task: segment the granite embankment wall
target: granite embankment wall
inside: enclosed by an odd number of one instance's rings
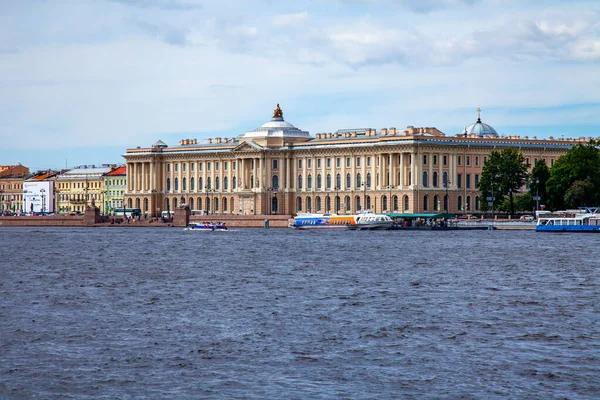
[[[186,226],[185,217],[179,218],[172,221],[162,222],[161,218],[133,220],[129,222],[123,222],[118,218],[114,219],[110,217],[97,218],[94,214],[87,213],[86,215],[76,216],[28,216],[18,217],[14,216],[0,217],[0,226],[58,226],[81,227],[89,226],[104,227],[114,226],[127,227],[182,227]],[[217,215],[213,216],[189,216],[189,222],[194,223],[213,222],[224,222],[230,227],[250,227],[263,228],[265,225],[265,220],[268,219],[270,228],[288,228],[288,221],[292,216],[280,215],[231,215],[227,216],[223,215]]]

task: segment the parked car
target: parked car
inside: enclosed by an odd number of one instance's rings
[[[534,220],[534,216],[532,215],[524,215],[520,217],[521,222],[522,221],[529,222]]]

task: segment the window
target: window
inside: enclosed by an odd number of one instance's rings
[[[171,170],[171,164],[167,164],[167,172],[170,172]]]
[[[331,189],[332,182],[331,177],[331,175],[329,174],[327,174],[326,181],[326,187],[327,189]]]
[[[464,206],[462,202],[462,196],[458,196],[458,202],[457,200],[458,205],[458,209],[460,210],[464,210]]]
[[[302,189],[302,175],[299,175],[298,178],[298,189]]]
[[[228,190],[229,188],[228,177],[224,177],[223,180],[223,188],[224,190]]]
[[[360,167],[361,163],[361,159],[362,158],[358,157],[356,159],[356,166],[359,167]]]
[[[479,174],[475,174],[475,182],[474,182],[476,187],[478,186],[479,182]]]
[[[228,162],[227,162],[222,163],[224,164],[224,170],[228,170]]]
[[[307,162],[307,168],[312,168],[312,159],[308,159]]]
[[[322,187],[322,178],[320,174],[318,174],[317,177],[317,188],[319,191]]]
[[[470,156],[466,156],[466,165],[469,166],[470,166]]]
[[[428,187],[428,176],[427,172],[423,172],[423,183],[422,181],[423,187]]]
[[[175,163],[174,168],[175,166],[175,172],[178,172],[178,163]]]
[[[211,169],[211,162],[207,162],[207,171],[210,171]]]
[[[326,168],[330,168],[331,166],[331,160],[332,159],[328,158],[327,157]]]
[[[427,165],[427,155],[423,155],[423,165]]]
[[[297,211],[300,212],[302,211],[302,200],[299,196],[297,199]]]
[[[479,166],[479,156],[475,156],[475,166]]]
[[[428,203],[428,197],[426,194],[423,199],[423,209],[424,211],[428,211],[429,206]]]
[[[232,169],[235,170],[236,170],[236,162],[234,161],[232,161]]]
[[[179,183],[178,178],[175,178],[174,185],[174,190],[177,191],[179,190]]]
[[[304,160],[300,159],[298,161],[298,169],[302,169],[302,161]]]
[[[338,157],[336,159],[336,167],[339,168],[341,167],[341,159],[342,158]]]
[[[217,177],[215,179],[215,190],[220,190],[220,179],[221,178]]]
[[[462,165],[462,157],[463,156],[459,155],[457,157],[457,165],[460,166]]]
[[[220,162],[215,162],[215,171],[219,171],[220,169]]]
[[[346,188],[349,189],[351,188],[351,175],[349,172],[346,176]]]
[[[321,159],[317,159],[317,168],[321,168]]]
[[[183,191],[186,191],[187,189],[187,180],[184,176],[182,183],[182,187]]]
[[[361,179],[361,175],[359,172],[356,176],[356,188],[360,188],[362,184]]]
[[[337,189],[341,189],[342,188],[341,181],[341,174],[338,173],[336,176],[336,187]]]
[[[371,157],[366,157],[366,163],[367,167],[371,165]]]
[[[447,164],[447,157],[445,154],[443,157],[443,165],[446,166]]]
[[[166,183],[166,190],[169,191],[171,190],[171,182],[170,178],[167,178]]]
[[[278,168],[278,161],[279,160],[275,159],[273,160],[272,161],[272,169],[277,170]]]
[[[312,176],[310,173],[307,177],[307,189],[312,189]]]
[[[203,189],[203,178],[200,177],[199,180],[198,184],[198,188],[201,192]]]
[[[232,188],[235,190],[237,186],[237,180],[235,176],[233,176],[232,179]]]
[[[346,159],[346,167],[350,167],[351,165],[351,160],[348,156]]]
[[[183,163],[182,166],[182,171],[185,172],[186,172],[187,163]]]
[[[371,188],[371,174],[369,173],[367,173],[366,180],[366,184],[367,188]]]
[[[202,171],[203,167],[203,163],[201,162],[199,162],[198,165],[198,170],[201,171]]]
[[[462,188],[462,174],[457,174],[457,188]]]
[[[437,155],[433,155],[433,165],[437,165]]]
[[[207,183],[206,185],[207,189],[210,189],[208,190],[212,189],[212,184],[211,177],[209,177],[207,179]]]
[[[436,172],[434,172],[432,177],[432,181],[433,187],[438,187],[438,173]]]
[[[471,176],[470,174],[466,174],[465,180],[466,182],[465,181],[466,185],[466,188],[470,188],[471,186],[470,181]]]

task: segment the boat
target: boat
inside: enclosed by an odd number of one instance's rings
[[[588,208],[581,208],[582,212],[572,212],[574,213],[563,212],[555,213],[551,215],[542,217],[538,219],[535,229],[538,232],[593,232],[600,233],[600,214],[597,213],[599,209],[598,207],[592,208],[586,207]]]
[[[222,231],[228,231],[228,228],[225,223],[218,223],[214,224],[209,222],[204,222],[202,223],[191,223],[183,230],[192,231],[203,231],[207,232]]]
[[[355,225],[356,220],[354,215],[321,214],[305,213],[299,213],[290,224],[291,228],[303,230],[314,229],[346,229],[350,226]]]
[[[364,211],[356,216],[356,223],[353,225],[349,225],[348,228],[358,230],[367,230],[384,229],[388,229],[393,225],[393,221],[388,215],[384,214],[380,214],[374,213],[370,211]]]

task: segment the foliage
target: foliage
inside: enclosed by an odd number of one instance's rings
[[[515,148],[506,148],[501,151],[493,151],[483,167],[482,174],[478,186],[483,198],[490,197],[495,197],[494,205],[499,206],[503,203],[504,199],[508,197],[510,213],[514,213],[513,195],[520,192],[521,188],[524,184],[528,175],[529,164],[525,162],[524,156]],[[482,201],[482,210],[488,210],[487,201]]]
[[[545,159],[539,159],[535,164],[531,172],[530,181],[530,188],[533,196],[539,196],[541,199],[540,205],[547,200],[547,182],[550,176],[550,170],[546,164]]]
[[[596,147],[597,143],[591,140],[587,145],[579,144],[570,149],[568,153],[560,157],[554,164],[550,171],[550,176],[547,182],[546,187],[551,207],[556,210],[557,209],[574,208],[580,206],[593,206],[600,205],[600,150]]]

